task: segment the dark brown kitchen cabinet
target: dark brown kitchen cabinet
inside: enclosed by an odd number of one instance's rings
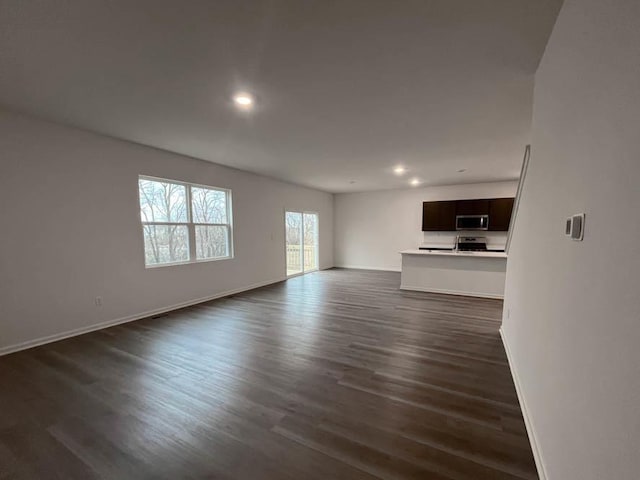
[[[456,215],[485,215],[489,214],[489,199],[481,199],[479,200],[458,200],[456,203]]]
[[[486,199],[430,202],[423,202],[422,231],[447,231],[452,232],[456,231],[456,215],[489,215],[488,231],[508,231],[514,202],[514,198],[498,198],[496,199]]]
[[[489,200],[489,222],[488,229],[491,231],[508,231],[514,202],[514,198],[499,198]]]
[[[439,201],[437,202],[423,202],[423,208],[422,231],[455,231],[456,201]]]

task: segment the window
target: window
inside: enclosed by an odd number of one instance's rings
[[[145,265],[149,267],[172,264],[224,259],[232,257],[231,194],[229,190],[140,176],[139,181],[139,191],[140,211],[144,241]]]

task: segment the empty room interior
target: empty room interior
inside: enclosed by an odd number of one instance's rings
[[[0,0],[0,479],[439,480],[638,480],[640,471],[640,1],[633,0]]]

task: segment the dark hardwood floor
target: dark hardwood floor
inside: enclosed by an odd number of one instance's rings
[[[501,301],[399,291],[399,273],[332,269],[174,312],[164,316],[136,321],[0,358],[0,479],[6,479],[315,479],[537,479],[535,469],[514,387],[498,331],[502,306]]]

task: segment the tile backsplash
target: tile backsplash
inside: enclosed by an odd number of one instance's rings
[[[474,231],[459,231],[455,232],[423,232],[422,244],[454,245],[456,237],[459,235],[470,236],[481,236],[487,238],[487,247],[490,249],[504,249],[507,238],[507,232]]]

